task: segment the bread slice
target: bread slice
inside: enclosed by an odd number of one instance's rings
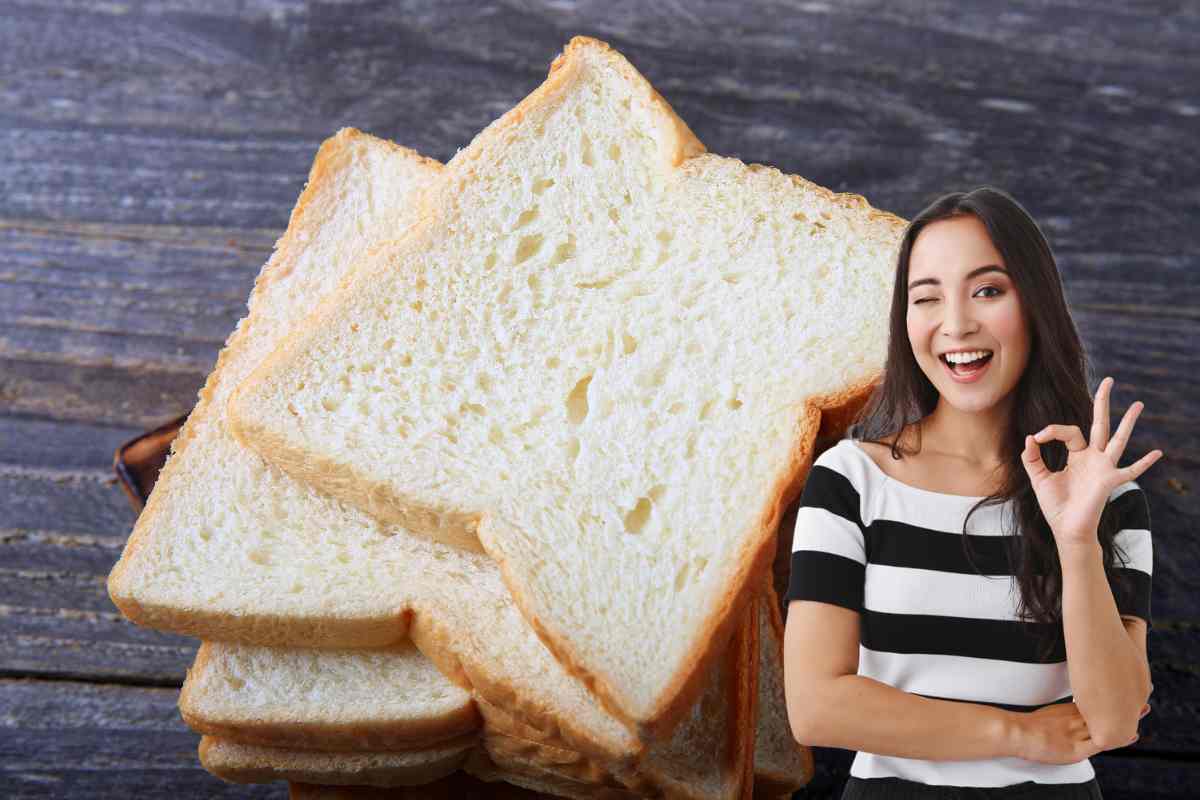
[[[411,642],[383,650],[318,650],[302,648],[271,648],[233,643],[203,642],[180,692],[179,707],[186,724],[198,732],[243,743],[288,748],[337,751],[404,750],[422,748],[478,730],[482,721],[470,692],[448,680]]]
[[[578,752],[512,735],[493,727],[486,727],[462,768],[485,781],[502,780],[532,789],[568,797],[668,797],[673,798],[750,797],[752,786],[747,768],[754,739],[749,729],[731,740],[713,739],[711,718],[717,718],[716,729],[726,728],[729,719],[752,717],[753,708],[737,709],[738,704],[752,705],[756,670],[748,666],[759,656],[757,605],[747,610],[753,618],[739,628],[725,657],[712,666],[715,673],[703,697],[668,742],[655,743],[636,771],[591,759]],[[205,736],[200,747],[203,767],[223,778],[237,782],[296,781],[327,784],[410,785],[421,781],[409,780],[412,764],[446,766],[437,747],[416,751],[359,753],[332,753],[247,745]],[[516,733],[530,732],[521,723],[511,720]],[[442,747],[447,751],[470,736]]]
[[[814,775],[814,763],[811,750],[794,739],[787,716],[783,668],[783,620],[773,583],[768,579],[760,602],[755,605],[758,622],[756,701],[753,747],[753,792],[756,797],[788,795],[807,785]],[[478,700],[478,709],[488,728],[518,739],[562,746],[561,741],[524,723],[512,715],[486,701]],[[697,702],[691,721],[675,731],[677,741],[693,743],[704,735],[702,718],[718,701],[714,698]],[[691,751],[698,765],[711,757],[702,746]],[[713,691],[717,684],[709,683]]]
[[[227,431],[223,404],[235,385],[285,337],[316,300],[329,294],[371,243],[400,232],[418,218],[417,204],[425,188],[442,173],[442,165],[407,149],[347,128],[322,143],[287,228],[255,282],[247,313],[229,337],[169,455],[107,585],[112,600],[127,617],[140,624],[206,638],[239,640],[261,644],[360,648],[407,642],[410,612],[403,586],[419,574],[395,567],[408,558],[403,547],[389,547],[391,531],[275,472],[260,458],[238,446]]]
[[[485,721],[485,730],[505,735],[504,745],[543,745],[564,761],[547,764],[559,771],[564,764],[572,765],[568,777],[592,783],[606,783],[602,776],[613,775],[625,787],[643,796],[688,799],[749,796],[755,784],[755,703],[757,698],[758,662],[761,651],[758,644],[758,616],[766,611],[759,602],[746,609],[751,618],[739,627],[724,656],[710,667],[701,696],[668,739],[651,741],[645,754],[634,768],[622,768],[602,761],[597,767],[593,759],[572,750],[561,741],[485,701],[479,701],[479,710]],[[792,741],[789,727],[775,733]]]
[[[577,36],[554,62],[546,82],[457,153],[427,196],[421,221],[373,252],[303,326],[246,379],[230,399],[228,420],[235,435],[293,476],[386,522],[458,548],[481,548],[498,563],[516,603],[559,660],[585,681],[613,713],[652,736],[667,733],[695,699],[706,664],[722,649],[772,554],[773,533],[809,462],[821,410],[866,392],[883,366],[894,259],[905,222],[854,195],[838,194],[777,170],[711,155],[630,63],[602,42]]]
[[[500,734],[490,734],[476,742],[473,737],[426,750],[360,753],[333,753],[246,745],[208,736],[202,738],[199,748],[200,760],[205,769],[224,780],[237,783],[267,783],[281,780],[311,784],[385,787],[422,785],[443,778],[459,768],[487,782],[503,781],[533,790],[566,797],[629,800],[639,796],[615,783],[573,778],[577,770],[565,765],[569,759],[553,752],[555,748],[513,741]]]
[[[757,798],[788,797],[810,781],[814,770],[811,750],[796,743],[791,736],[784,704],[782,670],[782,617],[772,589],[759,611],[760,657],[757,718],[755,738],[753,795]],[[402,789],[389,791],[365,787],[337,787],[292,784],[290,800],[408,800]],[[508,742],[498,745],[521,749],[542,738],[544,734],[484,701],[479,707],[491,730],[509,736]],[[544,753],[553,753],[552,759],[570,764],[578,763],[584,757],[559,747]],[[443,795],[447,800],[472,797],[471,790],[456,786]],[[443,794],[431,793],[423,796],[422,800],[441,798]],[[505,787],[511,794],[521,791],[510,785]],[[492,792],[482,796],[492,797]]]
[[[464,771],[486,782],[503,782],[529,790],[551,795],[586,800],[632,800],[637,797],[662,796],[639,794],[610,783],[596,783],[577,780],[561,773],[551,764],[555,759],[554,749],[544,745],[530,746],[526,743],[514,742],[506,743],[504,736],[491,736],[482,741],[481,746],[472,751],[463,767]]]
[[[476,743],[478,737],[471,735],[421,750],[362,753],[336,753],[276,748],[232,742],[209,736],[202,737],[199,747],[201,766],[218,777],[235,783],[265,783],[280,780],[325,784],[358,784],[378,786],[417,785],[434,781],[451,773],[464,764]]]
[[[757,757],[750,751],[756,740],[792,739],[786,723],[775,731],[752,734],[749,724],[734,729],[734,720],[750,720],[752,696],[746,681],[756,678],[763,651],[755,641],[738,637],[731,644],[731,651],[708,681],[706,693],[668,742],[654,742],[636,765],[604,761],[569,748],[566,743],[482,699],[478,707],[443,678],[429,673],[433,666],[411,647],[385,651],[344,651],[285,649],[205,642],[184,685],[179,704],[185,719],[194,730],[236,743],[257,744],[274,748],[328,751],[373,751],[415,748],[414,731],[442,734],[458,730],[445,724],[459,721],[464,698],[473,723],[480,713],[486,722],[485,734],[503,736],[495,747],[517,748],[531,761],[546,755],[543,765],[572,780],[627,788],[651,796],[665,795],[680,798],[738,798],[746,764]],[[752,608],[757,618],[766,615],[766,598]],[[446,695],[447,702],[434,704],[431,695]],[[778,672],[778,663],[763,665]]]
[[[810,748],[799,744],[792,734],[786,708],[783,661],[783,635],[784,625],[779,602],[771,580],[758,611],[759,631],[759,668],[757,686],[756,717],[754,744],[754,797],[789,796],[809,783],[814,774],[814,761]]]
[[[408,648],[396,652],[293,650],[205,642],[184,686],[179,705],[187,722],[195,730],[234,741],[313,750],[382,750],[413,747],[410,705],[418,706],[433,693],[450,695],[457,710],[460,699],[446,682],[427,675],[429,665],[405,663],[423,659]],[[620,785],[643,793],[687,797],[736,796],[734,767],[721,767],[721,762],[737,763],[737,759],[721,752],[722,747],[749,746],[748,736],[738,743],[723,742],[712,733],[726,728],[737,711],[727,706],[738,698],[738,688],[716,677],[688,720],[678,728],[669,747],[652,747],[637,769],[621,774]],[[758,710],[753,739],[754,793],[766,795],[789,793],[805,785],[812,776],[811,753],[792,739],[784,708],[778,607],[769,584],[755,609],[758,620]],[[596,784],[617,780],[613,771],[483,699],[477,708],[490,733],[505,735],[504,747],[527,747],[552,756],[551,765],[570,778]],[[388,712],[370,709],[373,698],[401,710]],[[735,660],[727,667],[730,678],[741,670]],[[387,737],[395,729],[406,735]]]
[[[138,623],[208,639],[316,647],[376,647],[412,641],[455,683],[581,752],[631,771],[647,745],[598,704],[585,685],[564,669],[517,611],[493,561],[484,555],[462,551],[380,525],[364,513],[323,496],[272,468],[260,457],[237,444],[226,429],[223,400],[248,370],[290,331],[314,299],[327,295],[370,243],[417,217],[420,194],[442,167],[418,154],[348,128],[322,144],[286,232],[254,285],[249,315],[238,324],[180,435],[108,584],[111,597],[124,614]],[[734,738],[751,723],[735,716],[724,729],[710,728],[706,736],[722,742]],[[219,734],[230,717],[217,706],[210,719]],[[710,763],[709,769],[732,769],[727,763]]]
[[[437,781],[417,787],[390,787],[342,786],[296,783],[289,783],[289,800],[547,800],[555,795],[528,789],[509,783],[497,782],[487,783],[465,772],[459,771]]]

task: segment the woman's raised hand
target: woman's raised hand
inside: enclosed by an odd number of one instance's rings
[[[1111,492],[1120,484],[1137,479],[1163,455],[1161,450],[1153,450],[1133,464],[1123,468],[1118,466],[1137,418],[1144,406],[1141,400],[1133,403],[1123,417],[1115,434],[1109,439],[1109,397],[1114,380],[1106,376],[1096,391],[1090,443],[1077,426],[1052,424],[1033,435],[1026,435],[1022,459],[1040,506],[1059,547],[1094,545],[1097,541],[1097,531],[1101,514]],[[1059,471],[1050,471],[1041,458],[1040,445],[1055,440],[1064,441],[1068,451],[1067,466]]]

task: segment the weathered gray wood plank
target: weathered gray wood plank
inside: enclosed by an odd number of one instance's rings
[[[115,425],[136,425],[148,430],[193,408],[205,378],[205,372],[165,369],[159,364],[145,360],[117,361],[109,356],[93,359],[44,354],[34,358],[11,358],[0,360],[0,413],[41,416],[45,418]],[[215,363],[215,348],[208,368]]]
[[[285,784],[242,786],[226,783],[201,770],[196,751],[200,737],[186,728],[176,709],[176,690],[58,682],[0,679],[0,780],[5,798],[122,796],[127,797],[164,797],[169,796],[227,798],[285,798]]]
[[[124,619],[110,603],[105,584],[107,574],[119,556],[135,515],[109,470],[61,470],[0,466],[0,602],[0,675],[34,675],[168,685],[180,684],[197,647],[196,641],[135,626]],[[0,432],[10,434],[22,427],[7,419]]]
[[[107,464],[90,470],[67,471],[46,470],[12,465],[0,465],[0,524],[9,529],[49,529],[59,532],[106,536],[121,536],[131,528],[134,517],[128,501],[118,488],[115,476]]]
[[[112,460],[114,450],[121,444],[145,432],[140,427],[97,425],[93,423],[14,416],[0,416],[0,464],[15,465],[35,469],[76,470],[101,469]]]
[[[1004,18],[942,2],[918,16],[875,2],[781,5],[755,13],[722,3],[664,7],[632,6],[618,14],[604,7],[534,3],[515,8],[478,8],[462,1],[428,8],[394,5],[362,7],[354,13],[291,5],[187,13],[175,4],[150,4],[116,16],[104,8],[15,7],[6,26],[6,98],[9,160],[0,174],[11,187],[0,216],[279,227],[319,140],[341,124],[353,124],[443,160],[540,82],[553,55],[573,32],[605,36],[629,55],[715,151],[799,172],[836,189],[849,187],[898,212],[952,184],[998,181],[1033,199],[1039,213],[1107,250],[1159,251],[1189,230],[1183,207],[1197,190],[1179,177],[1196,172],[1196,156],[1184,133],[1195,115],[1195,59],[1189,56],[1195,13],[1183,4],[1130,14],[1111,8],[1084,24],[1075,5],[1014,4]],[[1141,197],[1160,196],[1166,186],[1184,191],[1154,206],[1154,226],[1103,226],[1105,218],[1149,216]],[[137,176],[156,190],[140,194],[125,183]],[[1082,38],[1115,46],[1089,44],[1084,53],[1071,45]],[[30,53],[29,37],[55,46]]]
[[[88,612],[69,609],[0,605],[0,645],[4,652],[0,665],[0,676],[24,676],[109,682],[120,684],[173,687],[181,684],[195,654],[196,641],[134,626],[114,612]]]

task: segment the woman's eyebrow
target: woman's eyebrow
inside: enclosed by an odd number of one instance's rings
[[[999,272],[1008,275],[1008,271],[998,265],[992,264],[988,264],[974,269],[966,275],[966,279],[969,280],[981,274],[992,271]],[[940,285],[940,278],[932,277],[912,281],[908,286],[909,291],[919,286],[927,284],[936,285]]]

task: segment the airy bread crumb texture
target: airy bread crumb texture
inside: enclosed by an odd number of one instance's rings
[[[407,150],[346,129],[323,145],[288,227],[256,283],[247,316],[230,337],[109,582],[110,594],[124,613],[139,623],[195,635],[273,645],[369,647],[401,643],[410,636],[447,676],[582,752],[632,765],[644,744],[596,704],[586,685],[565,671],[513,603],[494,561],[479,552],[474,527],[483,504],[439,507],[412,504],[413,527],[423,538],[297,482],[233,440],[226,416],[226,401],[236,386],[282,342],[304,334],[295,328],[318,299],[337,306],[336,288],[358,264],[375,263],[387,250],[371,251],[380,241],[408,236],[413,223],[445,201],[433,185],[444,177],[441,165]],[[544,355],[545,375],[553,375],[572,352],[576,372],[591,358],[599,369],[557,378],[556,414],[541,410],[501,425],[501,440],[524,453],[549,446],[538,420],[565,416],[578,428],[594,431],[617,360],[639,353],[638,328],[625,335],[574,342],[560,355]],[[884,215],[794,177],[727,159],[703,157],[743,177],[767,173],[767,182],[819,209],[812,231],[843,217],[857,258],[876,259],[893,223]],[[660,537],[667,484],[639,489],[622,476],[630,491],[619,504],[622,536]],[[514,270],[518,249],[528,270],[550,253],[530,240],[523,248],[509,237],[509,249],[489,250],[480,263],[517,277],[508,290],[532,314],[538,277]],[[664,119],[648,115],[654,142],[625,142],[627,152],[644,151],[671,165],[703,148],[697,142],[676,148],[659,129]],[[523,311],[508,304],[462,311],[487,315],[500,333],[519,340],[528,335],[512,323]],[[764,229],[759,221],[746,232],[771,233],[793,249],[804,221],[796,212]],[[762,311],[793,317],[811,311],[784,287]],[[620,297],[638,276],[623,274],[576,290]],[[714,414],[719,407],[681,397],[666,405],[667,411]],[[513,197],[513,209],[554,190],[546,176],[531,181],[527,197]],[[596,468],[595,446],[621,447],[622,441],[602,442],[580,438],[580,454]],[[872,269],[830,260],[826,276],[858,270],[869,285]],[[657,240],[672,260],[693,236]],[[390,379],[410,377],[396,367],[413,367],[412,354],[398,350]],[[686,567],[679,589],[687,589],[710,565]],[[844,315],[851,304],[835,294],[830,316]],[[634,551],[625,549],[617,563],[642,569]],[[680,342],[687,356],[706,354],[701,342]],[[685,453],[697,454],[702,431],[693,429]],[[356,373],[381,375],[388,364],[376,361]],[[383,492],[370,502],[389,509],[396,497]],[[610,566],[584,565],[604,581]],[[702,290],[704,269],[696,264],[692,281]],[[334,485],[331,471],[321,487],[345,497]],[[671,566],[664,550],[653,577]],[[481,372],[480,390],[495,388]],[[480,153],[469,148],[459,154],[476,160]],[[573,67],[560,69],[561,76],[582,74]],[[646,97],[629,100],[641,112]],[[437,531],[450,545],[429,539]]]
[[[616,796],[668,797],[680,800],[741,797],[753,734],[745,729],[728,738],[712,735],[749,716],[755,663],[762,654],[755,633],[763,603],[757,603],[723,658],[715,663],[704,694],[667,742],[655,743],[636,767],[595,759],[545,739],[542,734],[501,709],[484,702],[486,725],[477,740],[470,736],[422,749],[378,753],[367,746],[351,752],[317,752],[314,748],[296,749],[292,746],[251,744],[209,735],[202,741],[201,756],[205,768],[224,779],[240,782],[286,780],[340,784],[407,785],[440,777],[447,765],[454,763],[486,780],[503,780],[528,787],[521,779],[535,778],[546,792],[572,797]],[[244,677],[236,681],[256,686],[272,681],[286,698],[290,683],[306,684],[305,678],[296,674],[329,664],[331,673],[347,674],[339,653],[310,651],[310,663],[266,648],[249,648],[234,654],[216,653],[223,663],[241,657]],[[234,669],[220,666],[204,670],[211,681],[227,681]],[[387,679],[373,670],[358,675],[370,683],[368,690],[380,690]],[[460,745],[473,742],[477,750],[463,757]],[[404,693],[416,700],[420,688],[405,686]],[[262,673],[265,667],[277,668],[273,676]]]
[[[463,766],[476,743],[474,735],[423,750],[392,752],[352,753],[326,753],[249,745],[206,736],[201,739],[199,753],[201,764],[206,770],[228,781],[240,783],[264,783],[283,780],[322,784],[349,784],[383,786],[402,786],[423,784],[442,778]]]
[[[303,648],[272,648],[234,643],[204,642],[181,690],[179,706],[186,723],[199,732],[245,743],[318,750],[401,750],[421,748],[477,730],[481,721],[470,692],[448,680],[411,642],[381,650],[319,650]]]
[[[769,547],[786,488],[793,485],[802,443],[816,434],[802,427],[806,405],[844,395],[868,383],[883,365],[894,253],[904,222],[854,195],[839,195],[777,170],[703,152],[678,163],[668,156],[686,149],[675,116],[621,57],[606,48],[578,46],[530,98],[485,130],[448,165],[444,179],[431,188],[427,218],[398,241],[376,248],[336,295],[238,389],[230,406],[235,435],[292,474],[382,519],[455,547],[481,548],[499,562],[517,603],[553,650],[623,717],[640,724],[660,723],[731,630],[730,618],[749,598],[749,584]]]
[[[401,528],[389,528],[283,474],[232,439],[226,426],[222,401],[243,374],[303,316],[312,298],[327,295],[366,245],[417,212],[419,192],[441,167],[406,150],[348,129],[324,144],[288,231],[257,282],[248,317],[240,323],[219,360],[110,581],[110,593],[124,612],[140,623],[219,640],[241,640],[263,646],[366,647],[415,641],[455,684],[511,711],[549,738],[635,775],[634,766],[645,746],[555,659],[517,610],[491,558],[416,537]],[[427,734],[419,724],[398,724],[400,696],[371,714],[339,699],[324,701],[327,684],[304,674],[313,655],[299,654],[265,660],[261,649],[238,650],[235,657],[211,656],[238,645],[209,643],[203,650],[182,697],[185,716],[198,730],[243,742],[334,750],[382,740],[406,747]],[[387,685],[381,672],[347,659],[341,662],[342,685]],[[301,672],[301,677],[249,677],[250,667]],[[709,723],[701,737],[723,742],[730,733]],[[692,762],[698,772],[722,770],[720,762]],[[393,184],[390,195],[379,183]]]

